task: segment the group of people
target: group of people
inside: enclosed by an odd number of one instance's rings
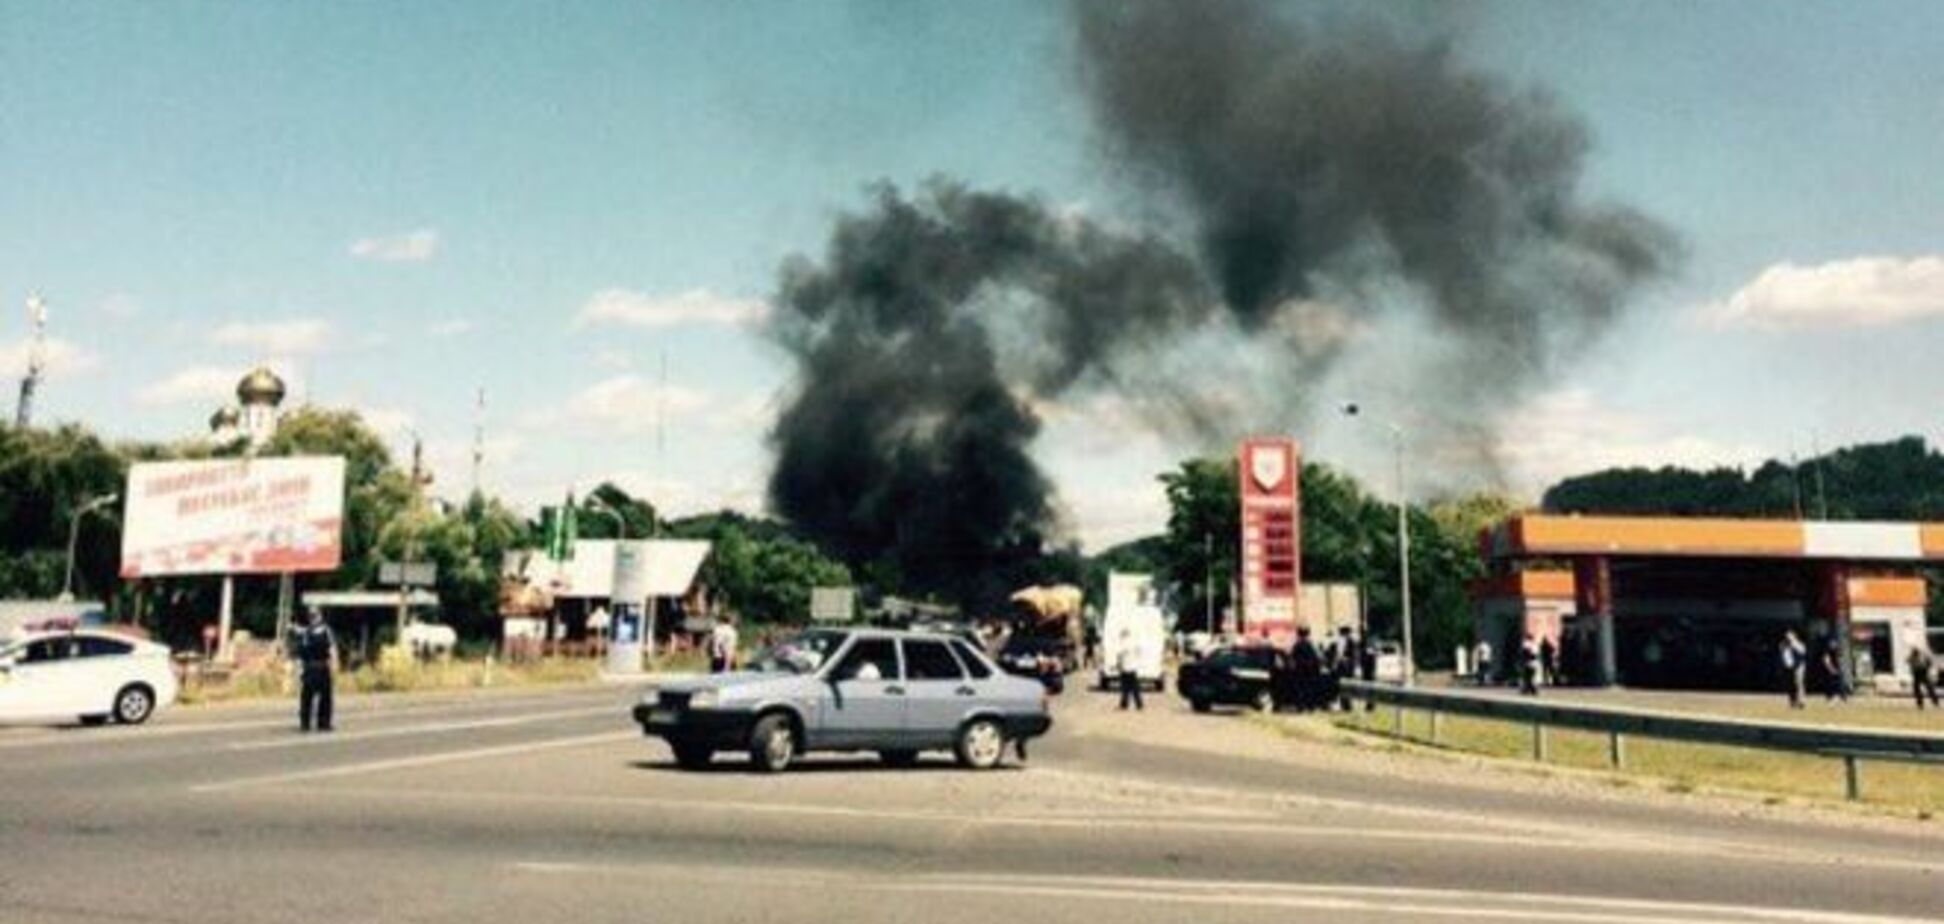
[[[1344,627],[1324,645],[1317,645],[1308,626],[1300,627],[1288,657],[1285,689],[1282,698],[1288,707],[1305,712],[1335,708],[1348,712],[1354,707],[1341,682],[1352,679],[1374,680],[1376,671],[1376,651],[1348,627]]]
[[[1516,680],[1521,695],[1537,695],[1539,686],[1558,686],[1562,681],[1558,646],[1551,636],[1538,636],[1529,632],[1524,635],[1511,667],[1510,678]],[[1489,641],[1481,638],[1474,646],[1472,654],[1474,680],[1480,686],[1493,685],[1498,678],[1494,671],[1494,651]]]
[[[1793,629],[1785,632],[1778,646],[1778,655],[1790,709],[1804,709],[1812,663],[1819,674],[1826,701],[1848,700],[1854,691],[1850,672],[1844,669],[1842,640],[1835,636],[1828,637],[1821,644],[1819,653],[1813,658],[1808,646]],[[1938,668],[1934,654],[1925,645],[1912,645],[1906,657],[1906,665],[1910,671],[1912,692],[1916,707],[1921,711],[1927,703],[1934,708],[1940,708]]]

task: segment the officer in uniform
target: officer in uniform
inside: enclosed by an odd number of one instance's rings
[[[333,695],[333,672],[336,664],[337,650],[334,635],[317,608],[309,610],[305,624],[294,631],[292,644],[293,656],[301,667],[300,726],[302,731],[309,732],[314,727],[319,731],[328,732],[332,730]]]

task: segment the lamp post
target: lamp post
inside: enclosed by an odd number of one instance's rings
[[[73,588],[75,565],[79,526],[83,518],[88,514],[119,500],[118,494],[112,493],[90,499],[77,508],[72,515],[64,581],[64,588],[60,598],[64,602],[70,602],[74,599]]]
[[[1398,518],[1398,555],[1400,578],[1400,605],[1404,682],[1406,686],[1414,684],[1415,672],[1411,586],[1411,559],[1405,455],[1404,431],[1400,425],[1393,422],[1386,424],[1393,442]],[[1360,417],[1361,407],[1355,402],[1347,402],[1340,408],[1346,417]]]

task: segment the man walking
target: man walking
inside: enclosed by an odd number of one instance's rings
[[[308,733],[314,728],[322,733],[333,730],[333,675],[337,665],[338,652],[333,632],[324,621],[320,610],[313,608],[308,611],[305,624],[293,630],[291,646],[293,656],[300,666],[300,730]]]
[[[735,626],[734,615],[725,613],[719,619],[711,631],[709,644],[711,673],[725,673],[734,669],[739,643],[739,634]]]
[[[1912,678],[1912,686],[1916,707],[1921,711],[1924,707],[1927,696],[1933,709],[1939,707],[1939,695],[1937,686],[1935,657],[1927,647],[1913,645],[1907,658],[1907,662]]]
[[[1520,651],[1520,660],[1518,668],[1519,682],[1519,692],[1523,695],[1536,696],[1538,692],[1537,683],[1540,666],[1540,649],[1534,637],[1529,633],[1525,635]]]
[[[1780,644],[1779,653],[1780,660],[1786,679],[1790,709],[1804,709],[1806,661],[1806,648],[1793,630],[1788,630]]]
[[[1131,703],[1136,711],[1145,711],[1138,673],[1140,661],[1137,650],[1138,644],[1130,630],[1123,628],[1119,635],[1114,667],[1118,676],[1120,697],[1119,710],[1126,711]]]

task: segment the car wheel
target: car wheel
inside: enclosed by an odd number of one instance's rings
[[[136,725],[146,721],[152,715],[155,705],[154,692],[146,684],[132,684],[121,689],[114,698],[113,717],[119,724]]]
[[[777,714],[770,714],[759,719],[751,731],[750,750],[752,762],[759,771],[767,773],[781,772],[787,768],[795,756],[796,744],[793,730],[787,717]]]
[[[1255,694],[1251,702],[1252,707],[1259,713],[1272,713],[1275,708],[1275,700],[1271,691],[1264,689]]]
[[[972,769],[990,769],[997,766],[1003,757],[1006,741],[1002,730],[997,722],[991,719],[979,719],[968,723],[962,728],[955,746],[956,757],[962,766]]]
[[[1211,702],[1205,699],[1198,698],[1191,700],[1191,706],[1194,712],[1199,713],[1207,713],[1213,710]]]
[[[890,767],[907,768],[915,766],[918,761],[918,752],[914,750],[902,749],[880,751],[879,756],[883,763]]]
[[[699,770],[707,767],[712,763],[713,749],[700,743],[685,741],[670,742],[678,766],[687,770]]]

